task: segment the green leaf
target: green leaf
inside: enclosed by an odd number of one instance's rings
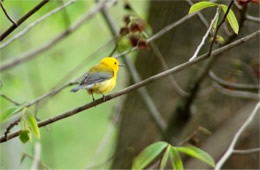
[[[176,147],[176,149],[180,152],[184,153],[188,155],[198,159],[212,166],[213,167],[215,167],[215,163],[213,159],[209,154],[202,150],[196,147],[191,146],[188,146],[184,147]]]
[[[143,169],[150,163],[165,149],[168,144],[165,142],[157,142],[155,143],[154,143],[145,148],[135,159],[132,166],[132,169]]]
[[[20,109],[20,107],[13,107],[6,110],[6,111],[1,114],[0,115],[0,123],[2,123],[6,121],[6,119],[7,121],[9,117],[10,118],[16,111]]]
[[[24,143],[24,144],[28,142],[29,141],[31,141],[31,132],[27,129],[23,130],[21,130],[20,134],[19,132],[19,137],[22,143]]]
[[[195,4],[194,4],[190,7],[189,14],[193,13],[208,7],[217,6],[217,4],[212,2],[206,1],[201,1],[203,2],[199,2]]]
[[[239,30],[239,25],[235,15],[233,11],[231,10],[233,9],[230,9],[228,14],[227,15],[227,19],[231,27],[236,34],[238,34]],[[228,8],[226,5],[222,4],[219,6],[223,9],[224,13],[226,13]]]
[[[179,170],[183,170],[184,168],[183,169],[183,164],[180,156],[179,153],[175,147],[171,147],[170,152],[170,158],[173,170],[174,169]]]
[[[165,166],[166,166],[169,155],[169,152],[171,148],[171,146],[172,145],[168,144],[166,151],[165,151],[160,164],[160,170],[164,170]]]
[[[36,120],[31,112],[30,113],[28,109],[27,111],[26,116],[26,121],[29,127],[32,132],[36,137],[40,138],[40,131]]]

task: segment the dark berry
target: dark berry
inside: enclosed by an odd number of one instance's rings
[[[129,28],[127,27],[122,27],[120,30],[120,35],[123,36],[127,35],[129,32]]]

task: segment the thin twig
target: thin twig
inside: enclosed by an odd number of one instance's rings
[[[228,159],[230,157],[234,150],[234,148],[240,136],[243,132],[248,126],[250,124],[257,113],[257,112],[260,107],[260,102],[258,102],[255,107],[251,114],[250,115],[247,119],[242,125],[236,133],[232,141],[231,142],[230,146],[227,149],[227,150],[217,163],[216,162],[215,170],[220,170],[220,169],[223,165]]]
[[[15,40],[26,34],[26,33],[38,24],[45,20],[46,19],[54,14],[55,14],[66,7],[74,3],[77,0],[73,0],[69,1],[63,5],[49,12],[41,17],[35,21],[31,23],[21,31],[15,35],[11,38],[1,44],[0,45],[0,49],[4,48],[5,47]]]
[[[257,93],[256,93],[245,91],[234,90],[230,90],[226,88],[224,88],[216,83],[213,83],[214,87],[221,93],[225,95],[226,95],[234,97],[244,98],[249,99],[254,99],[259,100],[260,98],[259,94]]]
[[[14,19],[11,19],[13,18],[9,15],[8,14],[8,13],[3,4],[1,0],[0,3],[0,5],[4,13],[8,19],[13,25],[17,25],[17,24]]]
[[[201,42],[195,51],[195,52],[191,58],[188,60],[190,61],[194,60],[197,56],[205,42],[206,39],[212,30],[214,24],[216,20],[219,15],[219,8],[217,8],[216,11],[214,18],[212,20],[208,29],[203,37]]]
[[[209,74],[210,78],[214,81],[220,85],[224,87],[233,89],[238,90],[254,91],[257,92],[260,90],[260,87],[257,85],[246,84],[234,83],[226,81],[217,76],[213,71],[210,71]]]
[[[101,98],[92,102],[76,108],[56,116],[42,121],[38,123],[38,127],[42,127],[55,122],[74,115],[82,111],[96,106],[112,99],[123,95],[129,93],[150,83],[157,80],[169,75],[170,74],[176,73],[201,61],[205,60],[207,57],[207,53],[196,58],[195,60],[186,62],[170,69],[157,74],[146,79],[140,82],[134,84],[115,93],[108,95],[104,98]],[[225,46],[212,51],[212,56],[218,56],[222,53],[231,49],[236,46],[237,46],[254,38],[260,35],[260,30],[257,31],[246,36]],[[21,131],[17,131],[10,134],[9,134],[7,139],[6,139],[2,136],[0,139],[0,143],[5,142],[9,140],[18,136],[20,132]]]
[[[98,12],[104,7],[105,3],[108,0],[102,0],[101,2],[87,12],[83,17],[76,21],[76,22],[63,32],[57,36],[49,42],[38,48],[24,54],[19,57],[14,58],[16,59],[10,60],[1,65],[0,66],[0,71],[3,71],[9,69],[35,57],[43,52],[45,52],[52,47],[62,40],[75,31],[87,21],[90,19]]]
[[[252,148],[254,149],[250,149],[238,150],[237,149],[233,150],[233,154],[237,154],[241,155],[248,154],[253,154],[258,153],[259,155],[260,149],[260,148]]]
[[[246,17],[247,20],[253,22],[257,23],[258,25],[260,22],[260,18],[258,17],[251,16],[247,14]]]
[[[21,166],[21,164],[26,157],[30,158],[32,160],[35,158],[31,155],[27,153],[24,153],[21,158],[20,164]],[[40,159],[39,165],[39,169],[46,169],[47,170],[51,168],[48,168],[45,164],[44,165]]]
[[[9,97],[3,94],[0,94],[0,96],[8,101],[13,104],[17,106],[20,106],[21,104],[15,101]]]
[[[20,120],[20,118],[18,119],[12,123],[7,127],[5,132],[4,135],[5,139],[7,139],[8,134],[9,134],[11,129],[15,126],[19,124]]]
[[[4,33],[0,35],[0,43],[3,40],[11,33],[19,26],[31,16],[35,13],[46,4],[49,0],[42,0],[39,4],[32,9],[21,18],[16,22],[16,25],[13,25],[7,29]]]
[[[71,25],[71,21],[66,9],[65,8],[62,12],[63,18],[65,24],[65,28],[69,27]],[[64,1],[62,0],[58,0],[57,3],[60,4],[62,5],[60,6],[64,6]]]

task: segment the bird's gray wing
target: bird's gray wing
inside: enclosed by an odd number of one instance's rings
[[[113,77],[113,72],[97,72],[93,73],[88,73],[81,82],[80,85],[82,86],[95,85],[96,83],[100,83]]]
[[[81,89],[88,89],[93,87],[96,83],[100,83],[113,77],[113,71],[108,71],[104,72],[99,72],[89,73],[84,77],[79,86],[76,87],[71,90],[72,92],[76,92]]]

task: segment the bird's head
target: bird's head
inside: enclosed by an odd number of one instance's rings
[[[116,72],[118,71],[120,66],[124,66],[122,65],[121,65],[117,59],[113,57],[105,57],[107,58],[103,58],[100,62],[102,64],[106,65],[111,68]]]

